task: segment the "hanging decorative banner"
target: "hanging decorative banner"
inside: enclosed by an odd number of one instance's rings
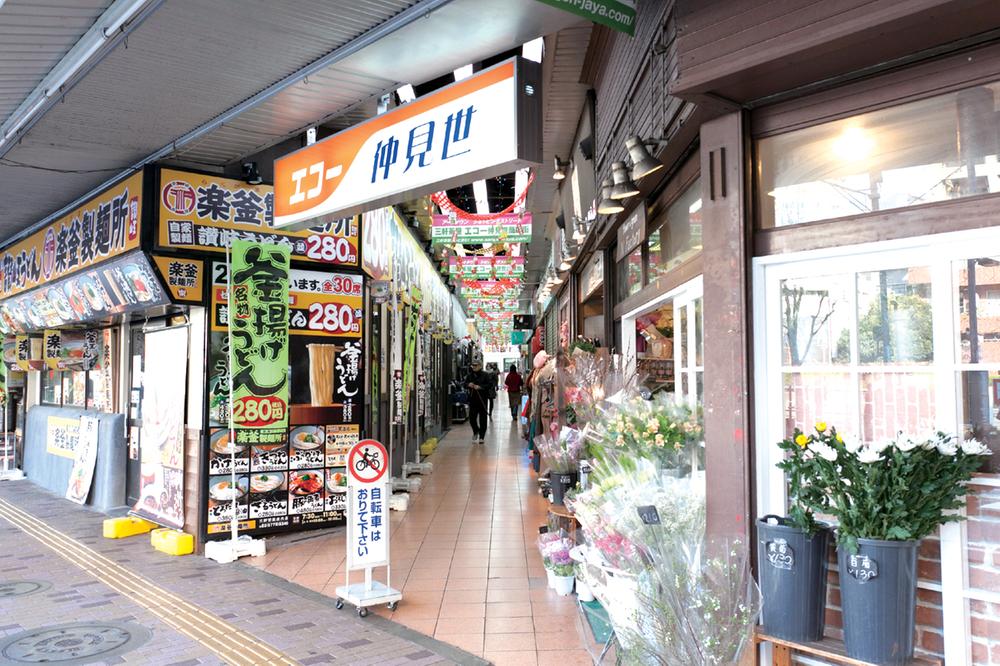
[[[501,257],[473,256],[471,257],[450,257],[449,262],[449,274],[471,279],[487,279],[493,277],[501,278],[520,277],[524,275],[526,261],[524,257]]]
[[[16,358],[17,368],[22,371],[35,370],[40,370],[44,368],[44,362],[42,358],[42,339],[36,336],[22,335],[16,335]]]
[[[460,219],[454,215],[432,215],[431,244],[468,244],[530,242],[532,234],[532,213],[511,213],[497,219],[486,221]]]
[[[46,329],[43,334],[43,358],[45,367],[51,370],[55,370],[60,368],[61,342],[60,331],[56,330]]]
[[[479,297],[471,297],[466,299],[467,308],[471,311],[483,310],[489,312],[517,312],[520,308],[520,302],[516,299],[507,299],[500,297],[489,298]]]
[[[537,0],[543,3],[579,16],[594,23],[600,24],[630,36],[634,35],[637,12],[634,0],[589,0],[585,2],[577,0]]]
[[[393,371],[393,382],[392,386],[393,396],[393,424],[397,425],[402,424],[404,415],[404,408],[403,369],[397,369]]]
[[[349,215],[516,170],[541,161],[541,66],[521,58],[513,58],[336,134],[275,161],[275,225],[279,228],[304,225],[313,220]]]
[[[477,281],[467,281],[462,282],[460,291],[460,295],[477,297],[488,296],[495,296],[505,298],[515,297],[519,294],[523,287],[519,280]]]
[[[283,444],[287,438],[289,390],[288,369],[289,289],[290,254],[287,246],[234,241],[232,246],[231,275],[228,304],[230,341],[230,361],[232,389],[232,421],[237,447],[255,444]]]
[[[409,412],[409,404],[411,392],[414,384],[415,359],[416,347],[417,325],[418,318],[416,308],[411,308],[407,319],[405,332],[404,347],[404,366],[403,370],[404,378],[403,401],[403,413],[405,417]]]

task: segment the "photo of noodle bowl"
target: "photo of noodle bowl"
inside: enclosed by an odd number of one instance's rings
[[[247,494],[248,486],[248,479],[245,477],[238,477],[236,486],[233,485],[230,478],[225,478],[210,483],[209,490],[210,498],[217,501],[230,501],[241,498]]]
[[[256,493],[266,493],[276,490],[282,486],[285,480],[285,474],[277,472],[270,472],[266,473],[260,473],[251,475],[250,480],[250,491]]]
[[[313,450],[322,447],[325,442],[325,433],[322,427],[314,426],[302,426],[292,430],[290,437],[290,442],[293,449],[300,450]]]
[[[215,453],[223,455],[230,455],[234,453],[239,454],[245,450],[245,446],[241,445],[235,445],[230,438],[230,431],[227,429],[219,429],[211,435],[210,446],[211,450]]]
[[[347,493],[347,476],[343,471],[328,469],[327,472],[326,485],[328,492],[335,493]]]
[[[292,495],[301,496],[311,495],[322,491],[323,487],[322,473],[312,472],[296,472],[291,474],[289,485],[289,490]]]

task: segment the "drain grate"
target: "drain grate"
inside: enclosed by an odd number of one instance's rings
[[[12,597],[16,597],[25,596],[50,589],[51,584],[45,581],[29,580],[17,580],[13,581],[0,581],[0,599]]]
[[[151,635],[149,631],[138,625],[114,622],[75,622],[31,630],[7,637],[0,644],[0,657],[14,663],[57,663],[65,665],[92,663],[96,660],[104,660],[131,651],[148,641]]]

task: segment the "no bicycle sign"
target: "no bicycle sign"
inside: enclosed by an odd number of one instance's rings
[[[360,484],[370,484],[378,482],[385,474],[388,463],[388,453],[384,445],[375,440],[366,439],[355,445],[348,454],[347,464],[351,477]]]
[[[389,492],[386,471],[389,465],[388,453],[384,445],[375,440],[365,439],[352,448],[347,457],[348,481],[347,552],[348,568],[353,570],[388,565],[388,542],[389,538],[388,507]]]

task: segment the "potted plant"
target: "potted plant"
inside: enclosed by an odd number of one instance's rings
[[[549,588],[555,588],[555,577],[553,569],[554,565],[551,560],[550,553],[553,545],[561,539],[560,533],[553,531],[547,531],[540,534],[537,543],[538,548],[541,555],[547,578],[547,584]]]
[[[847,654],[852,658],[879,664],[906,664],[913,656],[917,573],[916,564],[919,542],[945,523],[963,519],[957,511],[964,507],[968,482],[991,450],[974,439],[959,441],[956,436],[940,433],[921,439],[900,435],[893,441],[865,445],[835,437],[827,443],[831,451],[814,458],[818,482],[828,490],[827,511],[837,519],[838,563]]]
[[[764,601],[761,620],[764,633],[783,639],[800,642],[818,641],[824,636],[827,587],[827,565],[831,531],[828,524],[816,521],[814,509],[826,507],[826,493],[814,469],[818,459],[822,460],[833,452],[829,441],[842,438],[835,430],[820,422],[815,424],[814,432],[808,435],[796,429],[792,437],[777,444],[785,453],[785,458],[776,466],[785,472],[788,485],[789,510],[787,516],[766,515],[757,520],[757,542],[759,569],[759,583]]]
[[[566,539],[562,539],[552,544],[549,551],[549,559],[551,563],[554,580],[554,590],[561,596],[567,596],[573,593],[575,577],[574,563],[569,553],[571,543]]]

